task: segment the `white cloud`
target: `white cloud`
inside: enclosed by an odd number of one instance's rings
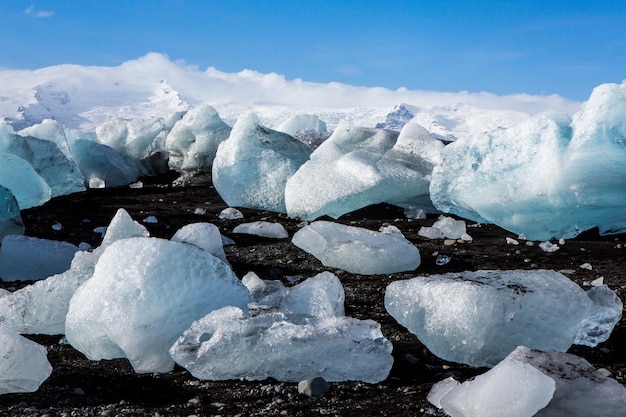
[[[54,15],[54,11],[39,10],[35,9],[35,5],[31,4],[28,8],[25,9],[24,13],[29,16],[37,18],[48,18],[53,16]]]

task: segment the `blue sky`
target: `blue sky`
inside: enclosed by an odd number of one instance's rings
[[[201,69],[211,66],[228,73],[246,69],[283,74],[287,78],[326,83],[333,81],[362,86],[380,86],[392,89],[403,87],[415,90],[489,92],[497,94],[558,94],[574,100],[585,100],[594,86],[607,82],[620,82],[626,78],[626,1],[579,0],[559,1],[455,1],[316,1],[188,0],[30,1],[12,0],[0,5],[0,67],[30,69],[65,63],[114,66],[152,51],[166,54],[173,60],[182,60]]]

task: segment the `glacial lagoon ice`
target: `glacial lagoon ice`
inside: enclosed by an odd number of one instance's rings
[[[287,182],[285,193],[286,210],[290,217],[298,217],[304,220],[314,220],[324,214],[334,218],[369,205],[383,202],[392,203],[410,203],[414,206],[422,206],[432,211],[432,205],[428,196],[431,170],[438,162],[443,143],[431,137],[425,129],[418,125],[412,124],[406,125],[399,134],[381,129],[352,126],[347,123],[341,123],[329,138],[312,153],[310,158]]]
[[[106,231],[103,241],[100,246],[91,252],[83,251],[76,252],[69,270],[34,283],[0,298],[0,325],[8,327],[18,332],[26,334],[65,334],[65,321],[71,299],[76,289],[84,282],[92,276],[95,265],[104,250],[115,241],[135,237],[147,236],[148,232],[145,228],[131,218],[125,210],[120,209],[112,219]]]
[[[461,384],[450,378],[435,384],[428,395],[428,400],[452,417],[494,417],[503,415],[525,417],[622,417],[626,409],[626,388],[615,380],[598,371],[585,360],[572,354],[553,351],[541,352],[520,346],[489,371]]]
[[[19,235],[10,235],[3,238],[0,248],[0,277],[5,281],[28,280],[39,280],[68,270],[70,266],[78,247],[70,243]]]
[[[167,372],[174,368],[174,363],[167,350],[191,323],[216,309],[226,306],[236,306],[244,309],[251,300],[249,291],[234,274],[228,265],[204,250],[193,245],[156,238],[139,237],[116,241],[106,248],[97,262],[92,276],[77,289],[70,301],[66,322],[65,334],[70,344],[91,359],[127,358],[137,373]]]
[[[52,374],[52,367],[48,361],[46,348],[20,335],[12,330],[0,326],[0,369],[0,395],[10,393],[34,392]]]
[[[8,235],[22,235],[25,230],[18,203],[15,197],[9,189],[1,185],[0,186],[0,239],[2,239]]]
[[[213,380],[235,379],[260,380],[270,377],[283,381],[299,381],[303,379],[320,376],[329,381],[358,380],[373,383],[379,382],[387,377],[393,363],[391,343],[383,337],[379,324],[371,320],[359,320],[343,316],[345,295],[337,277],[330,273],[325,272],[287,289],[278,281],[263,281],[253,274],[248,274],[244,280],[253,293],[255,310],[247,314],[238,307],[226,307],[212,312],[192,324],[169,350],[173,358],[198,378]]]
[[[292,238],[292,243],[319,259],[324,266],[342,269],[351,273],[368,275],[375,274],[389,274],[399,272],[415,270],[420,264],[421,260],[418,249],[400,233],[383,233],[327,221],[316,221],[297,231]]]
[[[385,295],[385,307],[392,316],[412,333],[435,355],[445,360],[477,366],[493,366],[503,359],[518,346],[523,345],[535,349],[565,351],[574,343],[592,346],[607,339],[622,313],[622,303],[613,291],[603,287],[591,293],[583,291],[580,287],[558,272],[546,270],[514,270],[508,271],[484,270],[480,271],[434,275],[393,282],[387,287]]]
[[[107,187],[124,186],[134,182],[138,179],[140,173],[136,162],[132,159],[119,153],[118,151],[106,145],[87,139],[77,139],[70,144],[70,148],[73,156],[78,166],[86,181],[90,184],[101,182]]]
[[[180,120],[176,122],[166,138],[165,143],[165,149],[169,155],[169,168],[181,173],[192,173],[199,172],[210,173],[217,151],[219,144],[229,137],[231,129],[219,116],[213,107],[206,105],[199,105],[186,112]]]
[[[252,113],[247,113],[238,118],[229,137],[219,145],[212,169],[214,186],[224,201],[230,206],[260,209],[277,212],[286,212],[285,201],[285,185],[289,178],[308,160],[311,150],[303,143],[284,133],[272,130],[261,125],[257,116]]]
[[[251,234],[263,237],[281,239],[287,238],[289,236],[288,232],[282,224],[273,222],[263,221],[254,221],[256,222],[242,223],[233,228],[233,233]]]
[[[193,223],[182,227],[177,231],[171,239],[173,241],[186,243],[194,245],[210,253],[219,259],[228,264],[228,262],[223,247],[223,242],[222,237],[218,227],[210,223]]]
[[[7,153],[0,152],[0,159],[2,162],[0,165],[0,185],[8,188],[15,197],[21,210],[41,205],[50,199],[52,194],[51,189],[47,182],[41,177],[27,161],[15,155]]]

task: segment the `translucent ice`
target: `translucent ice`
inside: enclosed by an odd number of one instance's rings
[[[52,371],[52,367],[47,358],[47,351],[44,347],[32,341],[21,336],[17,333],[9,329],[0,326],[0,366],[0,395],[10,393],[34,392],[50,375]]]
[[[278,212],[286,212],[285,203],[285,184],[301,165],[307,161],[311,151],[305,144],[284,133],[275,131],[262,126],[255,114],[248,113],[238,119],[228,139],[219,145],[213,166],[213,181],[215,188],[226,203],[231,206],[261,209]]]
[[[233,233],[242,233],[255,235],[270,238],[286,238],[289,236],[287,230],[279,223],[263,221],[257,221],[255,222],[238,224],[233,230]]]
[[[0,185],[0,239],[2,239],[8,235],[20,235],[24,233],[25,228],[22,220],[18,203],[15,197],[9,189]]]
[[[451,217],[445,216],[440,216],[438,220],[434,223],[432,227],[439,229],[446,238],[453,239],[459,239],[466,234],[466,223],[462,220],[456,220]]]
[[[596,295],[587,293],[566,277],[554,271],[542,270],[524,270],[498,271],[494,270],[433,275],[394,282],[387,287],[385,298],[385,306],[388,312],[419,339],[434,354],[446,360],[477,366],[493,366],[520,345],[544,351],[551,350],[566,351],[572,343],[584,340],[590,345],[606,339],[621,316],[622,302],[606,287],[607,294],[597,294],[600,301],[594,299]]]
[[[51,198],[51,189],[47,182],[41,177],[27,161],[15,155],[7,153],[0,152],[0,185],[8,188],[15,197],[21,210],[41,205],[46,202]]]
[[[194,245],[210,253],[224,262],[228,263],[223,247],[222,237],[217,226],[209,223],[193,223],[185,226],[178,230],[171,239],[173,241],[186,243]]]
[[[66,320],[66,336],[71,345],[91,359],[128,358],[135,371],[141,373],[171,371],[174,363],[167,350],[191,323],[216,309],[231,305],[245,308],[251,300],[248,290],[234,274],[229,266],[204,250],[192,245],[155,238],[131,238],[117,241],[106,248],[96,264],[93,275],[77,289],[71,300]]]
[[[80,170],[87,182],[91,184],[92,180],[104,182],[106,186],[110,187],[127,185],[136,181],[139,175],[139,170],[135,161],[121,154],[109,146],[86,139],[77,139],[70,144],[72,154]]]
[[[200,105],[189,110],[174,126],[167,136],[165,143],[165,148],[169,153],[169,167],[179,172],[190,172],[199,171],[210,173],[211,169],[219,144],[229,137],[231,129],[219,116],[213,107],[206,105]]]
[[[92,252],[79,251],[75,254],[69,270],[62,273],[34,283],[5,296],[0,299],[0,324],[22,333],[31,334],[63,334],[65,330],[65,321],[69,306],[69,302],[75,291],[80,285],[92,276],[95,265],[104,250],[115,241],[132,237],[147,236],[147,230],[131,218],[125,210],[120,209],[113,218],[107,230],[101,245]]]
[[[295,233],[292,240],[293,244],[313,255],[322,262],[325,266],[342,269],[355,274],[389,274],[397,272],[416,270],[421,261],[419,250],[399,233],[382,233],[360,228],[327,221],[316,221],[304,227]]]
[[[415,206],[423,206],[432,210],[432,205],[428,196],[430,176],[433,166],[440,160],[439,153],[444,144],[430,136],[426,130],[415,124],[406,125],[400,134],[380,129],[351,126],[342,122],[327,140],[314,151],[309,161],[305,163],[287,183],[285,194],[287,212],[290,216],[310,220],[326,215],[336,218],[344,214],[369,205],[383,202],[392,203],[411,203]]]
[[[37,238],[19,235],[11,235],[4,238],[0,247],[0,276],[4,281],[27,280],[39,280],[66,271],[70,266],[73,258],[78,249],[75,245],[65,242]]]

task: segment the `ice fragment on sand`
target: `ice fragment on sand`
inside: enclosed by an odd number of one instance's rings
[[[173,241],[187,243],[194,245],[210,253],[226,263],[228,263],[223,247],[222,237],[217,226],[209,223],[193,223],[185,226],[178,230],[171,239]]]
[[[282,239],[283,238],[287,238],[289,235],[286,229],[280,223],[276,223],[264,221],[255,221],[257,222],[244,223],[237,226],[233,229],[233,233],[240,233],[256,235],[262,237]]]
[[[48,361],[46,348],[32,341],[21,336],[12,330],[0,326],[0,366],[0,394],[15,393],[32,392],[36,391],[39,387],[50,375],[52,371],[52,367]]]

